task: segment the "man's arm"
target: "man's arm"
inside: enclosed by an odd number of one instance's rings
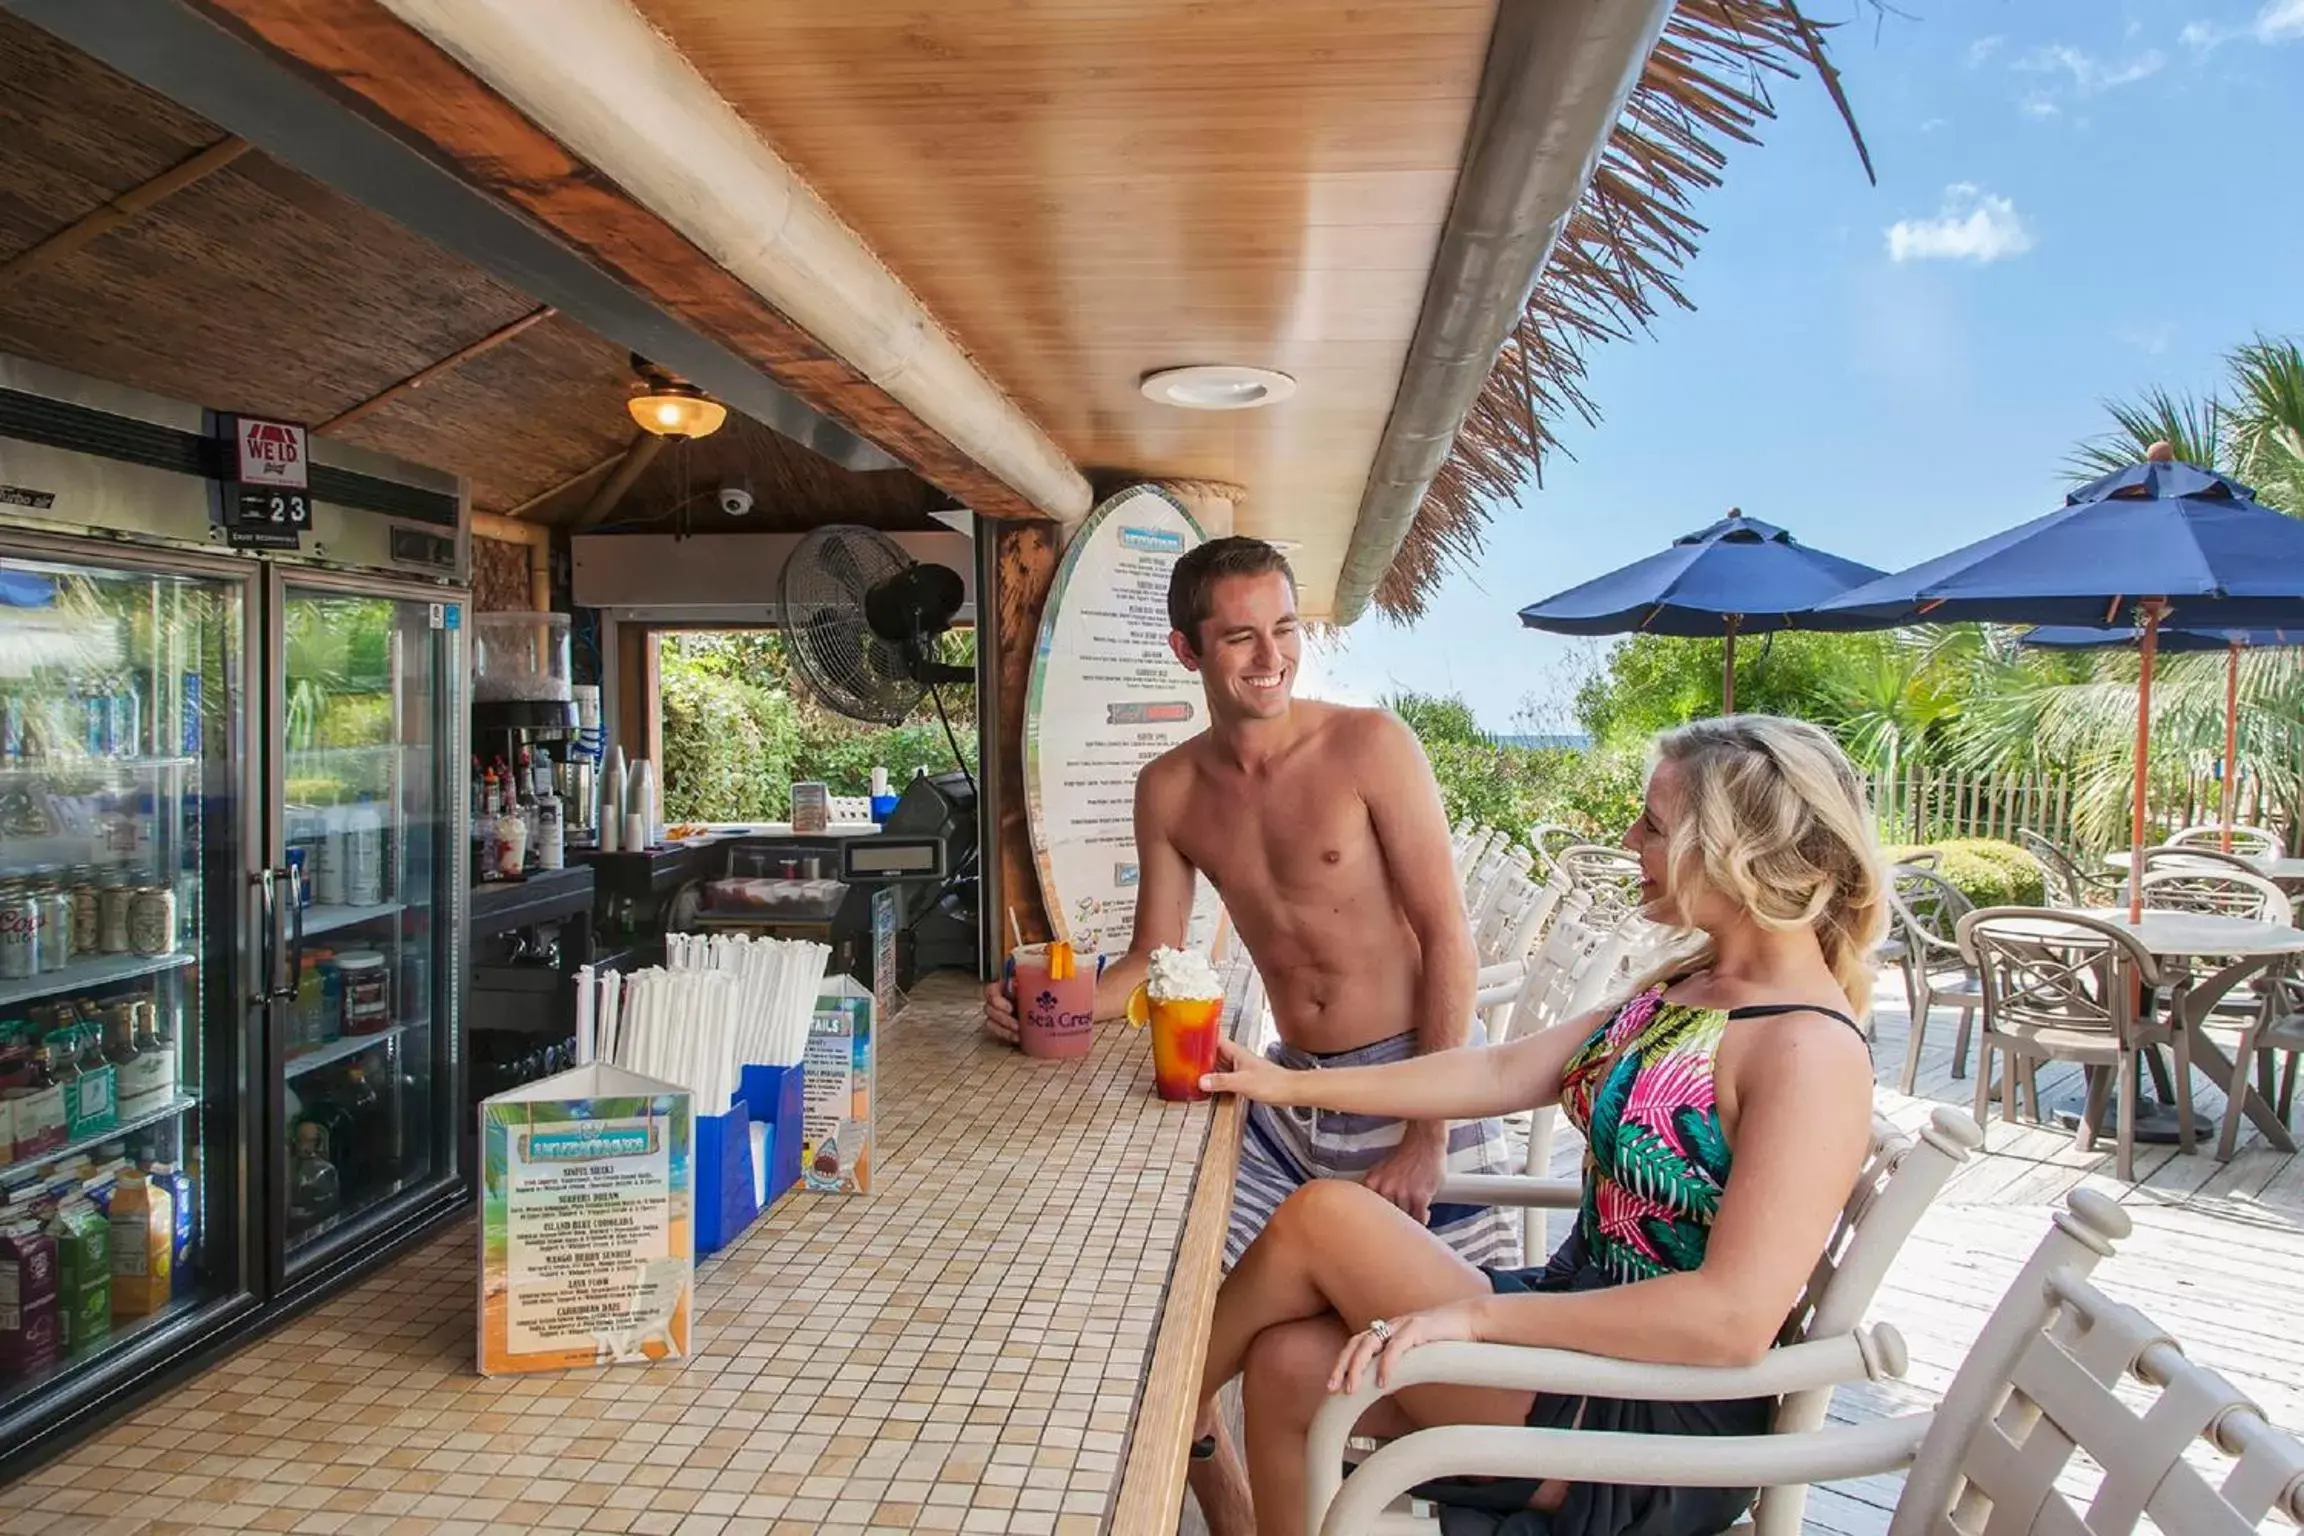
[[[1370,721],[1361,787],[1395,898],[1418,941],[1422,967],[1414,1027],[1419,1055],[1454,1049],[1466,1044],[1476,993],[1477,954],[1455,873],[1446,814],[1435,779],[1419,742],[1404,724],[1387,713]],[[1399,1151],[1370,1176],[1370,1184],[1421,1221],[1444,1170],[1448,1129],[1446,1121],[1418,1121],[1406,1126]]]
[[[1172,835],[1180,786],[1162,771],[1164,759],[1146,768],[1135,784],[1133,822],[1139,872],[1130,948],[1107,964],[1097,980],[1093,1009],[1098,1022],[1123,1017],[1128,997],[1147,976],[1149,955],[1159,946],[1182,947],[1187,933],[1196,877],[1194,869],[1175,846]],[[1015,1004],[1006,979],[996,978],[984,988],[986,1031],[1003,1043],[1015,1044],[1019,1028]]]
[[[1147,976],[1149,955],[1158,947],[1184,947],[1195,890],[1196,872],[1175,845],[1172,833],[1177,797],[1172,774],[1180,765],[1158,761],[1139,775],[1134,792],[1133,826],[1138,866],[1138,882],[1130,947],[1106,966],[1096,987],[1095,1014],[1099,1021],[1123,1017],[1128,997]]]

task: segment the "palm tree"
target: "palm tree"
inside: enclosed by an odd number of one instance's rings
[[[2304,517],[2304,356],[2295,340],[2259,338],[2229,354],[2226,392],[2201,399],[2154,390],[2130,402],[2106,402],[2114,430],[2078,446],[2066,461],[2076,485],[2138,460],[2154,441],[2168,441],[2180,459],[2224,472],[2253,487],[2262,505]],[[2049,765],[2072,779],[2076,830],[2106,847],[2124,840],[2133,750],[2139,662],[2130,652],[2096,652],[2083,680],[2060,680],[2042,671],[2012,673],[1978,695],[1959,721],[1959,755],[1969,766],[1998,772]],[[2241,762],[2258,776],[2262,803],[2287,822],[2292,845],[2304,826],[2304,650],[2280,650],[2244,655],[2240,671],[2238,728]],[[2213,655],[2166,656],[2155,673],[2153,730],[2160,796],[2180,791],[2187,775],[2222,756],[2227,661]]]

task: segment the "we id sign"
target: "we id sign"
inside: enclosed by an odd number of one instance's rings
[[[308,489],[308,463],[306,434],[303,426],[241,417],[237,433],[239,482],[252,487]]]

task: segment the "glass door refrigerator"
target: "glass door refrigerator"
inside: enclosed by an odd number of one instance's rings
[[[313,442],[304,517],[292,534],[232,538],[231,418],[0,356],[0,1479],[459,1212],[466,1196],[454,1114],[461,1103],[463,919],[465,513],[457,482],[417,467]]]
[[[277,972],[269,1039],[276,1288],[290,1292],[367,1258],[380,1239],[459,1193],[455,1035],[462,946],[445,942],[461,930],[463,820],[456,809],[464,705],[462,627],[450,628],[451,603],[365,576],[274,570],[269,580],[270,738],[280,748],[268,758]]]

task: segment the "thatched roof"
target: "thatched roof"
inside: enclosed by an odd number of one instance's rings
[[[1494,512],[1513,503],[1556,445],[1556,427],[1569,416],[1594,425],[1600,412],[1584,389],[1587,348],[1609,340],[1630,340],[1666,302],[1692,308],[1677,281],[1705,228],[1690,212],[1695,193],[1719,185],[1729,145],[1757,143],[1757,123],[1775,116],[1767,91],[1768,76],[1794,77],[1804,63],[1816,70],[1846,119],[1849,111],[1824,48],[1821,25],[1802,15],[1795,0],[1680,0],[1581,200],[1571,216],[1519,324],[1507,343],[1375,596],[1379,610],[1400,621],[1420,617],[1450,565],[1474,561]],[[1856,148],[1869,175],[1870,161],[1858,136]]]

